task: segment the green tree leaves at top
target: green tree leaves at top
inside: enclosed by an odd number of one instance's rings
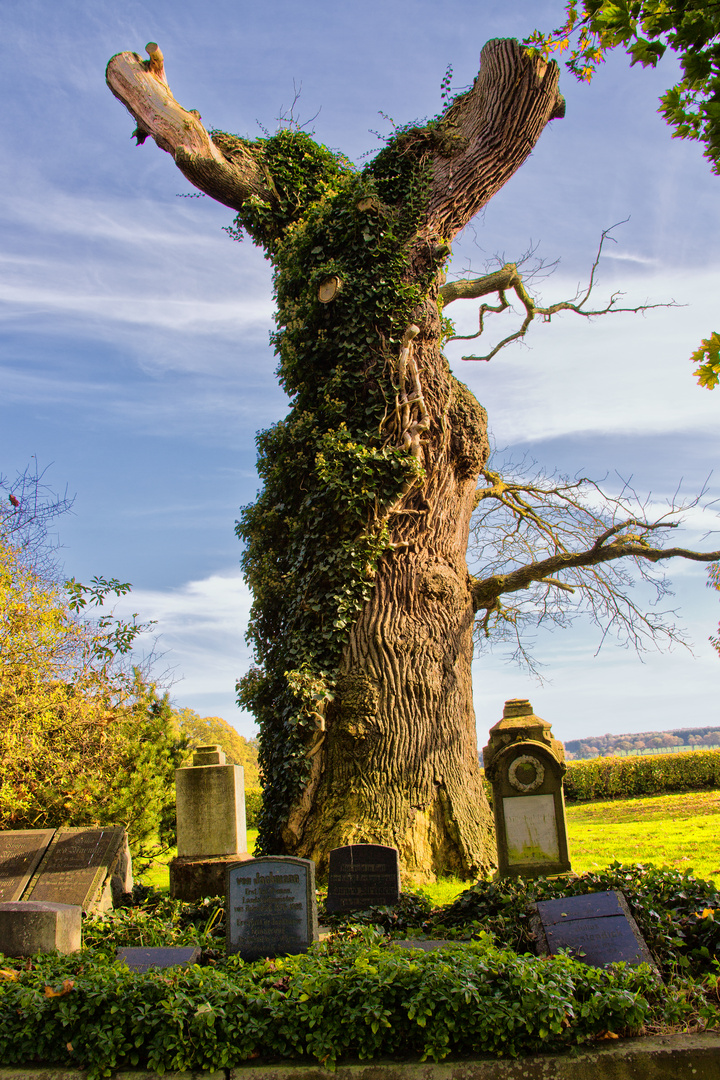
[[[716,0],[581,0],[569,0],[566,7],[567,19],[564,25],[550,35],[536,31],[526,41],[547,55],[570,48],[575,37],[567,66],[578,78],[588,82],[610,49],[623,45],[633,64],[654,67],[669,48],[678,55],[683,74],[682,80],[667,90],[661,98],[660,112],[674,129],[673,136],[700,141],[715,173],[720,175],[720,2]]]
[[[659,111],[673,130],[672,136],[700,141],[714,174],[720,175],[720,0],[580,0],[567,0],[567,22],[551,34],[535,31],[525,42],[547,57],[554,53],[571,50],[566,66],[578,79],[589,82],[608,51],[618,46],[623,46],[634,64],[655,67],[668,48],[677,54],[684,77],[661,96]],[[712,390],[720,379],[720,336],[713,332],[690,357],[700,386]]]

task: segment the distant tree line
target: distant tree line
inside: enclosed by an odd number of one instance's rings
[[[564,743],[567,758],[571,760],[612,756],[621,756],[650,753],[720,747],[720,725],[707,727],[676,729],[669,731],[654,731],[621,735],[606,734],[602,736],[568,741]]]

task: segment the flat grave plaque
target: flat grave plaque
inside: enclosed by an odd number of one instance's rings
[[[431,952],[455,946],[465,946],[470,944],[470,939],[456,939],[452,940],[430,939],[414,939],[395,939],[390,942],[392,946],[407,950],[412,949],[419,949],[425,952]]]
[[[199,947],[127,947],[116,950],[118,959],[123,960],[132,971],[145,972],[153,968],[162,969],[177,966],[189,966],[198,962],[201,951]]]
[[[20,900],[25,889],[55,833],[55,828],[44,830],[13,830],[0,832],[0,903]]]
[[[615,890],[539,902],[536,907],[540,925],[535,928],[540,940],[540,951],[554,955],[561,949],[569,950],[573,957],[590,966],[603,967],[622,960],[632,966],[646,963],[655,969],[655,964],[623,895]]]
[[[263,857],[236,864],[228,869],[226,900],[227,953],[239,953],[245,961],[306,952],[311,943],[318,940],[318,931],[314,865],[313,861],[291,857]]]
[[[329,858],[329,873],[326,909],[327,913],[342,913],[363,910],[373,906],[389,906],[397,903],[400,896],[400,872],[398,851],[394,847],[366,844],[358,844],[332,849]]]
[[[58,828],[22,899],[28,900],[78,905],[86,912],[100,903],[104,888],[125,841],[125,830],[119,826],[103,828]]]

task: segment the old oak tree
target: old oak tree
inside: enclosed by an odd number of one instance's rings
[[[523,286],[513,266],[475,282],[445,284],[445,268],[453,239],[525,161],[548,123],[564,114],[557,66],[508,39],[486,44],[476,82],[431,122],[399,129],[375,158],[359,170],[302,131],[287,128],[255,141],[204,128],[198,113],[182,109],[170,92],[159,47],[148,44],[148,61],[129,51],[110,59],[107,83],[135,118],[138,143],[151,135],[193,185],[236,212],[235,226],[264,248],[275,269],[279,378],[292,403],[287,417],[257,437],[262,492],[238,523],[246,577],[255,595],[250,628],[257,665],[240,683],[240,700],[258,718],[265,791],[259,843],[263,851],[311,857],[323,867],[329,848],[354,841],[396,844],[406,871],[417,877],[443,871],[467,876],[487,869],[493,860],[490,811],[481,786],[471,689],[473,624],[501,609],[501,596],[536,585],[550,594],[570,587],[557,576],[629,556],[652,562],[674,555],[707,559],[719,557],[652,546],[653,524],[633,516],[604,521],[580,543],[555,542],[542,559],[533,555],[509,572],[472,578],[465,563],[471,515],[479,499],[504,499],[503,480],[485,471],[489,451],[484,408],[452,373],[442,352],[443,304],[463,296],[482,296]]]

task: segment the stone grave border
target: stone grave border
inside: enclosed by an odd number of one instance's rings
[[[455,1059],[438,1063],[413,1061],[409,1062],[381,1060],[338,1064],[334,1072],[324,1069],[319,1063],[266,1065],[251,1062],[237,1067],[199,1073],[168,1071],[161,1075],[154,1071],[136,1070],[121,1070],[114,1073],[114,1080],[329,1080],[480,1080],[675,1080],[679,1077],[690,1077],[694,1080],[717,1080],[720,1057],[720,1031],[618,1040],[610,1045],[583,1046],[572,1053],[560,1055],[540,1054],[518,1059]],[[88,1080],[86,1071],[55,1066],[34,1066],[0,1067],[0,1080]]]

